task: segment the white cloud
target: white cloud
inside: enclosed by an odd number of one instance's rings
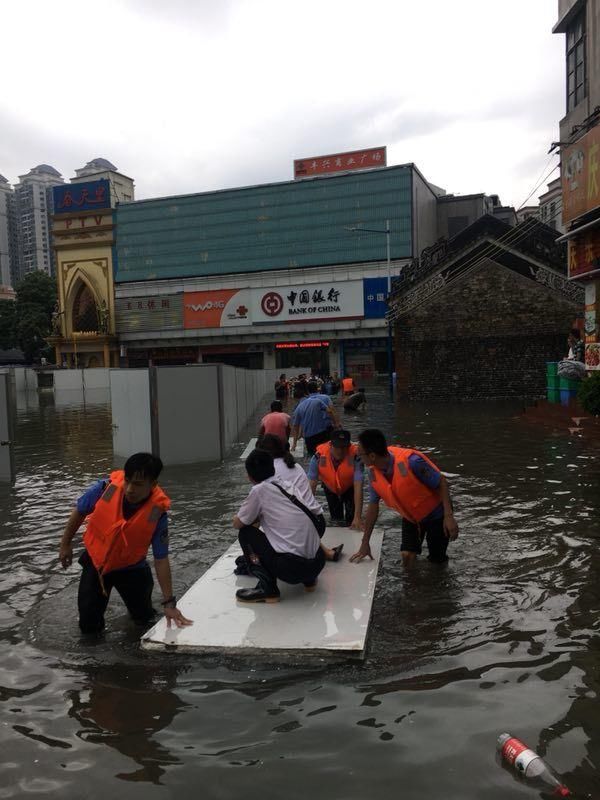
[[[291,178],[292,158],[387,143],[389,163],[415,162],[428,179],[452,192],[496,191],[506,203],[519,203],[535,183],[564,110],[564,41],[550,33],[557,9],[546,0],[506,0],[495,5],[474,0],[424,0],[417,4],[403,0],[303,0],[106,0],[101,6],[76,0],[21,0],[17,4],[0,3],[0,26],[4,33],[0,69],[6,78],[0,98],[0,171],[12,180],[39,162],[52,163],[67,177],[90,158],[103,155],[136,180],[137,197],[173,194]]]

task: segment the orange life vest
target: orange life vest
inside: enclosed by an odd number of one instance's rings
[[[369,468],[371,486],[388,507],[394,509],[400,513],[402,517],[414,523],[418,523],[435,510],[442,500],[439,491],[431,489],[421,482],[413,473],[409,465],[409,457],[414,454],[418,455],[439,472],[439,468],[425,455],[417,450],[392,446],[387,449],[394,459],[394,468],[391,483],[385,476],[382,471],[374,467]]]
[[[319,459],[318,470],[319,477],[327,487],[331,491],[339,496],[341,495],[353,486],[354,478],[354,464],[357,447],[354,443],[350,445],[346,458],[335,469],[331,452],[331,443],[327,442],[318,446],[316,449]]]
[[[124,472],[120,470],[111,473],[109,483],[88,519],[88,523],[83,539],[87,551],[93,563],[101,575],[111,571],[133,565],[145,558],[159,519],[170,506],[170,500],[160,487],[156,486],[148,498],[134,513],[129,519],[124,520],[123,513],[124,485],[125,481]]]
[[[342,386],[344,394],[349,394],[354,392],[354,382],[352,378],[344,378],[342,381]]]

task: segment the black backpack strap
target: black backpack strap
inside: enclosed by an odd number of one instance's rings
[[[316,529],[320,536],[320,530],[316,515],[312,512],[297,498],[293,495],[284,490],[282,486],[278,484],[273,482],[272,485],[279,489],[281,493],[289,499],[294,505],[302,510],[309,518],[312,522]]]

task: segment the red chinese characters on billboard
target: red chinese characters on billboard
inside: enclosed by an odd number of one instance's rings
[[[380,147],[329,155],[294,160],[294,178],[298,179],[341,172],[382,167],[387,165],[386,147]]]
[[[589,273],[600,270],[600,229],[594,229],[583,233],[568,242],[568,268],[570,278],[581,277]]]

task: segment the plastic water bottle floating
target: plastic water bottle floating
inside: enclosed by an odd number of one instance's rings
[[[525,779],[542,787],[551,789],[556,797],[571,797],[571,792],[557,777],[543,759],[523,742],[507,733],[503,733],[498,737],[497,748],[502,760],[511,767]]]

